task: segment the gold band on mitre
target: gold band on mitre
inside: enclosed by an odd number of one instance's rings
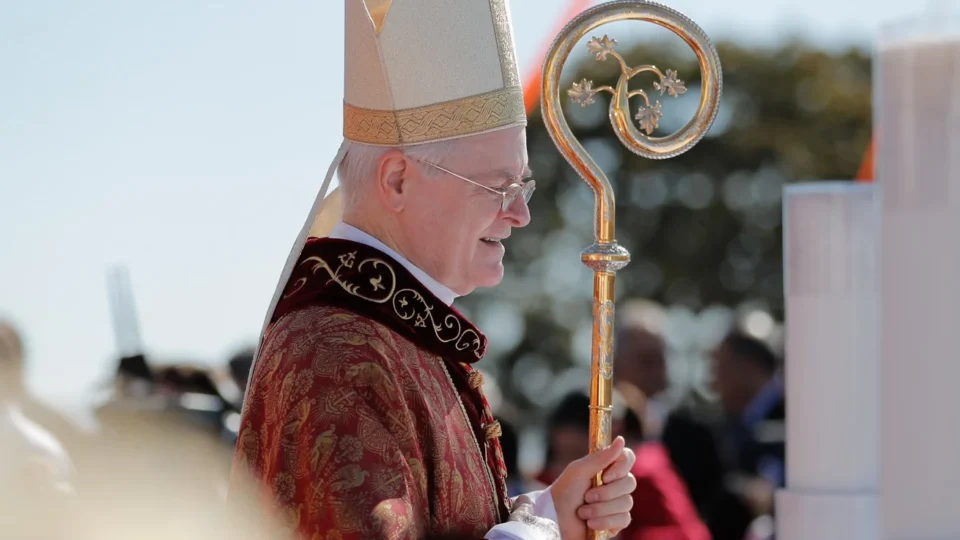
[[[354,142],[382,146],[399,146],[452,139],[491,131],[507,127],[527,125],[522,87],[509,87],[477,95],[426,106],[392,111],[366,109],[344,104],[343,137]]]

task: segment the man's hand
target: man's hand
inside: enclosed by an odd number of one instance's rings
[[[760,477],[757,477],[746,480],[743,486],[742,497],[755,516],[762,516],[772,514],[776,488],[773,484],[764,478]]]
[[[629,525],[631,508],[633,504],[632,493],[636,487],[636,480],[630,472],[634,464],[636,457],[632,450],[625,448],[623,437],[617,437],[609,447],[570,463],[550,488],[557,514],[561,537],[565,540],[580,540],[586,538],[587,528],[598,531],[609,530],[613,536]],[[592,480],[600,471],[605,471],[603,475],[603,485],[592,489]]]

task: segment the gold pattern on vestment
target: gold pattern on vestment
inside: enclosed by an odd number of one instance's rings
[[[484,382],[484,378],[483,373],[477,370],[472,370],[468,376],[470,388],[478,389],[482,388]]]
[[[499,514],[497,509],[499,505],[496,484],[493,477],[493,473],[490,469],[484,450],[486,444],[482,445],[473,433],[473,429],[469,429],[476,446],[479,458],[483,464],[483,468],[489,483],[493,497],[492,501],[494,516]],[[438,362],[442,368],[452,390],[458,394],[456,387],[454,382],[443,360],[438,358]],[[466,411],[461,400],[458,395],[457,403],[463,415],[463,419],[467,426],[470,426],[469,416]]]
[[[489,423],[484,426],[485,438],[488,440],[499,438],[502,434],[502,428],[499,421],[494,421]]]
[[[374,321],[338,308],[310,307],[282,316],[266,333],[261,353],[263,360],[250,383],[248,410],[241,426],[237,462],[249,468],[272,493],[279,521],[306,538],[334,538],[330,516],[335,516],[337,533],[350,540],[365,538],[478,537],[498,522],[498,501],[490,470],[444,361]],[[378,267],[386,291],[391,288],[389,273]],[[446,413],[459,406],[462,415]],[[428,326],[435,326],[429,316],[424,316]],[[417,306],[422,314],[429,307]],[[309,388],[300,386],[307,379]]]
[[[331,427],[318,435],[314,441],[311,451],[310,460],[311,465],[314,470],[318,470],[322,466],[326,465],[327,461],[331,456],[337,441],[335,433],[335,427]]]
[[[502,127],[525,124],[526,118],[522,88],[516,85],[482,94],[431,105],[394,111],[367,109],[344,103],[344,137],[351,141],[373,145],[394,146],[449,139],[484,132]]]

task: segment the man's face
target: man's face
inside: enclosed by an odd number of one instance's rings
[[[401,220],[407,236],[414,239],[411,248],[427,273],[460,295],[468,294],[478,287],[496,286],[502,280],[504,248],[502,241],[510,236],[513,228],[526,226],[530,220],[529,210],[522,197],[517,197],[506,211],[501,210],[502,199],[500,195],[436,169],[427,164],[413,161],[417,170],[411,171],[416,181],[410,183],[408,201]],[[512,128],[472,137],[469,143],[457,145],[468,150],[449,157],[437,165],[484,186],[500,189],[525,178],[529,172],[524,128]]]
[[[554,429],[551,434],[551,442],[553,450],[552,463],[548,464],[557,471],[561,471],[572,462],[588,454],[589,452],[589,434],[587,430],[571,426],[563,426]]]
[[[730,359],[725,346],[722,344],[711,352],[711,387],[722,399],[725,394],[729,394],[733,376],[730,364]]]
[[[722,407],[728,412],[737,414],[745,408],[750,398],[744,388],[744,366],[723,342],[713,352],[711,356],[712,370],[712,389],[718,396]]]
[[[617,347],[614,372],[618,379],[636,386],[640,390],[648,397],[653,396],[667,388],[667,370],[662,340],[653,334],[643,330],[625,330]]]

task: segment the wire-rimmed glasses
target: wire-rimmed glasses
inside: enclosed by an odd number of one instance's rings
[[[515,182],[503,188],[494,188],[484,185],[445,168],[439,165],[414,157],[411,158],[415,160],[435,168],[445,173],[502,196],[501,211],[506,212],[518,196],[522,196],[525,204],[528,203],[536,186],[535,181],[531,179],[526,181]]]

